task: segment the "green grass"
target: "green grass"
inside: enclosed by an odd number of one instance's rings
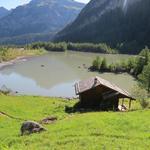
[[[95,112],[67,114],[65,111],[65,106],[73,106],[77,101],[66,101],[62,99],[54,98],[34,97],[22,96],[18,97],[6,96],[0,96],[0,110],[10,115],[27,120],[33,120],[38,121],[48,116],[57,116],[59,120],[55,123],[47,125],[43,125],[49,130],[39,134],[35,134],[28,136],[20,136],[20,128],[22,121],[12,119],[6,116],[0,115],[0,150],[102,150],[142,150],[148,150],[150,146],[150,110],[140,110],[122,113],[120,112]],[[132,106],[139,108],[138,104],[136,101]]]

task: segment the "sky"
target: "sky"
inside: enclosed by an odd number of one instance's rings
[[[32,0],[0,0],[0,7],[4,7],[8,9],[14,8],[18,6],[18,5],[22,5],[27,3]],[[89,0],[75,0],[77,1],[85,3],[89,2]]]

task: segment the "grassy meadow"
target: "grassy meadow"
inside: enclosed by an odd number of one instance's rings
[[[150,110],[142,110],[140,107],[138,102],[133,102],[132,106],[133,110],[129,112],[104,112],[70,113],[65,112],[65,106],[72,107],[77,101],[75,100],[71,101],[67,101],[63,99],[55,98],[40,97],[22,96],[6,96],[0,95],[0,111],[20,119],[13,119],[2,114],[0,114],[0,150],[66,150],[119,150],[148,150],[150,146]],[[54,123],[43,126],[48,129],[46,132],[23,136],[20,136],[20,127],[23,120],[30,120],[39,121],[48,116],[57,116],[58,120]]]

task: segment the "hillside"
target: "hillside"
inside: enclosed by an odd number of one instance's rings
[[[59,149],[71,150],[79,150],[83,149],[88,150],[105,149],[109,149],[113,150],[120,149],[124,150],[128,149],[145,150],[150,146],[150,138],[149,134],[150,126],[150,120],[148,119],[150,114],[150,110],[140,110],[123,113],[119,112],[99,112],[77,113],[65,113],[65,106],[72,107],[77,101],[67,101],[62,99],[54,98],[35,97],[21,96],[17,97],[11,96],[0,96],[0,112],[4,112],[12,116],[21,119],[19,120],[13,119],[7,116],[0,113],[0,149],[10,150],[11,149],[27,150],[29,149],[33,150],[50,149],[61,150]],[[54,123],[50,124],[44,126],[48,131],[38,134],[34,134],[29,136],[25,136],[21,137],[19,131],[21,124],[23,120],[32,120],[39,121],[48,116],[57,116],[58,120]],[[133,105],[134,108],[139,109],[138,104],[136,101]]]
[[[7,8],[1,7],[0,8],[0,20],[3,16],[4,17],[9,14],[9,10],[5,9]]]
[[[40,40],[44,41],[46,40],[48,34],[48,40],[57,32],[63,28],[65,26],[71,22],[76,18],[80,11],[84,6],[84,4],[82,3],[77,2],[73,0],[32,0],[30,3],[22,6],[17,7],[17,8],[12,10],[10,14],[0,19],[0,43],[6,43],[10,41],[10,43],[15,43],[16,39],[19,40],[20,38],[20,44],[28,43],[29,41],[26,37],[30,38],[31,42]]]
[[[120,49],[122,53],[130,53],[134,54],[139,52],[145,45],[150,46],[150,42],[149,38],[150,32],[150,21],[149,17],[150,13],[150,0],[120,0],[118,3],[118,0],[92,0],[81,12],[77,18],[73,23],[69,25],[63,30],[57,34],[55,40],[60,41],[85,42],[102,42],[107,44],[114,48]]]

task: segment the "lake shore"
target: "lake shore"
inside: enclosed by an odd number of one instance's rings
[[[111,63],[132,57],[127,55],[118,55],[96,54],[76,52],[58,53],[60,52],[49,52],[45,54],[35,57],[29,56],[32,58],[22,58],[18,60],[12,61],[8,63],[4,63],[5,67],[0,70],[0,87],[5,86],[13,91],[17,91],[17,94],[22,95],[35,95],[61,97],[72,97],[76,96],[74,90],[74,84],[79,81],[94,76],[99,76],[117,85],[121,88],[127,90],[129,93],[136,82],[133,77],[127,74],[122,74],[104,73],[102,74],[98,72],[91,72],[87,69],[90,65],[92,61],[96,56],[105,57]],[[86,68],[83,67],[86,65]],[[11,65],[7,67],[7,65]],[[23,59],[28,59],[26,60]],[[63,72],[62,70],[63,67]]]
[[[7,66],[8,66],[12,65],[21,61],[27,61],[27,58],[32,57],[30,56],[26,57],[28,56],[20,56],[16,58],[9,61],[5,61],[0,63],[0,70]]]
[[[0,58],[2,59],[0,62],[0,70],[7,66],[15,64],[21,61],[25,61],[29,58],[33,57],[34,56],[38,56],[46,53],[46,51],[42,50],[37,50],[39,49],[35,50],[29,50],[13,49],[6,49],[6,52],[4,54],[0,54]]]

